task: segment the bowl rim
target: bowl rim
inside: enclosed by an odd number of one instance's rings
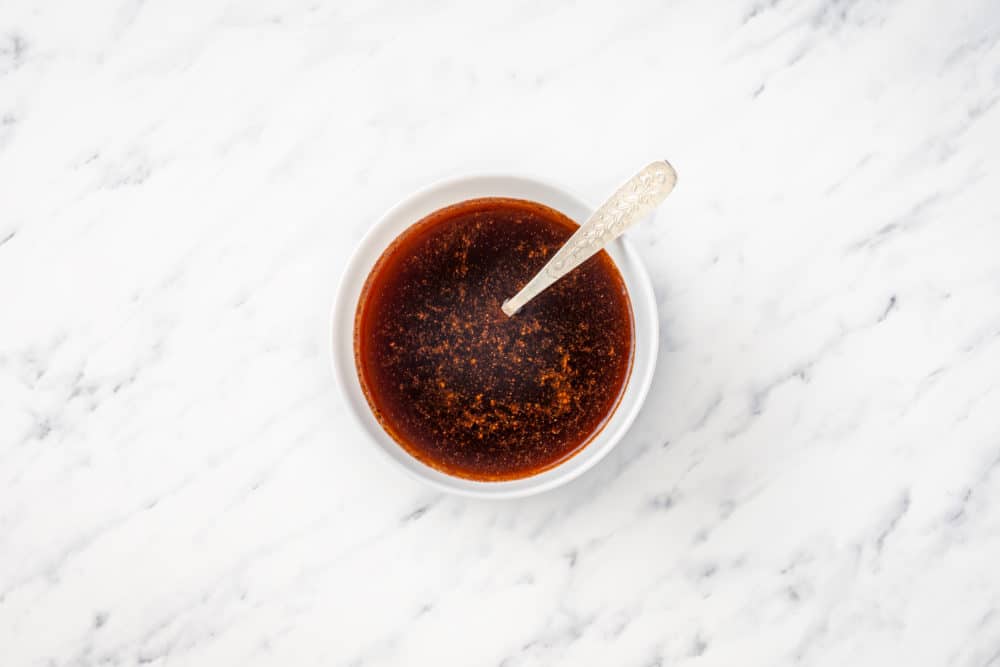
[[[635,334],[632,369],[623,394],[614,412],[596,436],[569,459],[536,475],[512,480],[479,481],[448,475],[415,458],[389,436],[375,419],[361,389],[354,362],[354,318],[357,296],[348,288],[361,272],[363,284],[375,262],[387,246],[382,246],[371,256],[371,246],[406,209],[437,193],[488,182],[501,182],[549,191],[589,214],[595,208],[589,201],[558,181],[526,173],[474,172],[437,180],[406,195],[382,214],[356,243],[339,277],[324,338],[329,348],[333,374],[340,396],[364,438],[399,469],[440,491],[474,498],[505,499],[530,496],[564,485],[594,467],[624,438],[645,402],[653,377],[657,359],[659,331],[656,299],[649,275],[635,247],[622,235],[607,248],[626,283],[632,305]],[[492,195],[477,195],[455,199],[454,203],[481,196],[516,197],[499,191]],[[339,351],[345,343],[349,349],[350,364],[345,364]],[[346,325],[338,315],[345,312],[351,314]],[[640,361],[639,346],[644,340],[644,358]],[[358,396],[353,395],[348,384],[353,381]],[[391,235],[390,242],[404,230],[405,226]],[[359,396],[363,405],[363,413],[357,408]],[[543,200],[536,200],[548,206],[553,205]],[[373,423],[378,433],[371,432]]]

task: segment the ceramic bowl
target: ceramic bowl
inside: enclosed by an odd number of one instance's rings
[[[658,322],[655,298],[649,277],[635,250],[623,236],[615,240],[607,249],[624,279],[632,303],[635,329],[633,368],[627,386],[618,407],[599,434],[575,455],[555,467],[530,477],[513,480],[481,482],[452,476],[428,466],[410,455],[384,431],[370,410],[356,372],[353,347],[353,329],[355,312],[364,282],[380,255],[398,235],[411,225],[437,209],[466,200],[481,197],[509,197],[536,201],[558,210],[579,222],[586,220],[593,208],[567,189],[539,179],[510,175],[476,175],[445,180],[409,196],[385,214],[363,238],[348,263],[339,286],[332,313],[332,349],[334,374],[348,408],[360,426],[361,436],[404,471],[442,491],[483,498],[515,498],[539,493],[567,483],[595,465],[622,440],[643,404],[653,376],[658,346]]]

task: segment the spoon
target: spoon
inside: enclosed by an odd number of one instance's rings
[[[503,303],[502,311],[511,317],[528,302],[590,257],[600,251],[630,227],[642,219],[661,203],[674,188],[677,178],[676,172],[668,162],[664,160],[651,163],[626,182],[576,231],[535,276],[531,278],[517,294]]]

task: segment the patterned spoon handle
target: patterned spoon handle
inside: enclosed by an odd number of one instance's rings
[[[642,219],[664,200],[674,187],[677,179],[676,172],[667,161],[656,161],[645,167],[622,186],[579,228],[545,265],[516,295],[504,302],[501,309],[510,317],[532,299],[604,247],[630,227]]]

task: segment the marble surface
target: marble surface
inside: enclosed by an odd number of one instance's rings
[[[469,3],[160,0],[4,1],[0,6],[0,666],[109,665],[617,665],[916,665],[984,667],[1000,663],[1000,204],[995,156],[1000,142],[1000,7],[995,0]],[[475,171],[519,171],[557,180],[597,200],[644,163],[661,156],[676,164],[681,182],[655,221],[630,233],[655,279],[662,330],[659,365],[648,403],[625,441],[599,466],[567,487],[528,500],[488,503],[435,494],[382,461],[348,418],[328,368],[326,319],[340,271],[355,242],[390,204],[433,179]]]

